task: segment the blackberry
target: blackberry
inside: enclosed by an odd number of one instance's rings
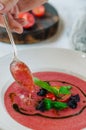
[[[67,103],[69,107],[73,109],[77,108],[77,102],[80,102],[80,98],[79,94],[75,94],[77,95],[74,95],[70,97],[68,102]]]
[[[79,94],[77,94],[75,95],[70,97],[70,100],[74,100],[76,102],[80,102],[80,98]]]
[[[47,92],[47,90],[45,89],[40,89],[38,93],[37,91],[37,95],[40,96],[46,96]]]
[[[45,105],[44,100],[41,100],[36,108],[36,110],[40,110],[42,112],[46,111],[45,110]]]
[[[77,102],[73,100],[69,100],[67,104],[70,108],[74,109],[77,108]]]

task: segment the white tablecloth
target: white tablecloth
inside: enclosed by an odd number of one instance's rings
[[[41,43],[31,44],[21,45],[17,45],[17,49],[20,50],[31,47],[46,47],[44,46],[48,47],[51,46],[49,47],[65,48],[69,49],[73,49],[71,43],[70,44],[70,39],[71,29],[73,24],[77,18],[80,14],[81,13],[86,9],[86,0],[49,0],[49,4],[50,3],[55,7],[59,14],[61,20],[59,28],[59,30],[58,30],[56,35],[49,39],[45,41],[44,41],[40,44]],[[11,52],[12,52],[12,46],[9,44],[1,43],[0,41],[0,57],[1,57]]]

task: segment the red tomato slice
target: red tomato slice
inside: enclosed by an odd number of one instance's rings
[[[33,15],[31,13],[27,12],[23,13],[21,13],[17,16],[20,18],[24,18],[26,20],[27,24],[23,26],[23,27],[27,29],[28,28],[32,27],[35,23],[35,19]]]
[[[46,98],[48,98],[54,101],[56,98],[54,94],[50,93],[49,92],[46,96]]]
[[[32,12],[35,16],[40,17],[44,16],[45,12],[45,7],[42,5],[38,7],[33,9]]]

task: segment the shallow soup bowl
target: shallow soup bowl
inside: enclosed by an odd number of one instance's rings
[[[30,68],[32,72],[32,73],[41,72],[55,72],[64,73],[79,78],[81,81],[82,79],[85,84],[86,80],[86,54],[81,52],[76,52],[78,51],[64,49],[47,47],[39,47],[37,48],[30,48],[23,50],[19,51],[19,58],[27,64]],[[9,54],[5,56],[0,58],[0,126],[1,130],[19,130],[17,129],[26,130],[33,129],[33,128],[25,126],[18,122],[10,116],[11,115],[7,112],[5,104],[4,97],[6,91],[12,82],[14,82],[14,80],[11,75],[9,67],[12,60],[12,55],[14,54]],[[82,120],[85,120],[85,117],[83,116],[84,119],[80,119],[81,114],[78,116],[72,118],[71,116],[71,121],[74,118],[78,117],[79,119],[77,119],[79,122],[79,123],[73,125],[75,126],[71,128],[70,121],[69,124],[70,126],[66,127],[68,126],[63,125],[63,128],[59,125],[57,129],[55,125],[55,129],[54,129],[54,125],[52,128],[51,126],[51,130],[62,130],[68,130],[69,128],[75,130],[83,129],[86,127],[86,123]],[[85,107],[82,113],[84,113],[86,111]],[[82,90],[84,91],[85,94],[86,92],[86,91]],[[81,120],[83,123],[80,123]],[[60,119],[58,119],[58,123]],[[64,118],[63,120],[65,120]]]

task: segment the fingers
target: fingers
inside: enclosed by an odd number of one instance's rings
[[[24,11],[28,11],[48,1],[46,0],[0,0],[0,26],[3,26],[4,28],[4,23],[3,25],[4,21],[3,18],[1,14],[6,13],[8,15],[9,25],[11,29],[13,32],[22,33],[23,31],[23,26],[27,23],[23,20],[25,19],[18,19],[18,14],[21,10],[21,12]]]
[[[20,34],[23,32],[23,28],[22,24],[24,24],[24,20],[22,19],[23,20],[15,19],[14,18],[9,12],[8,14],[8,19],[10,27],[13,32],[16,32]]]
[[[23,31],[23,27],[26,23],[24,19],[19,19],[15,18],[14,20],[14,17],[9,13],[7,14],[8,18],[8,21],[11,31],[14,32],[21,34]],[[5,27],[4,22],[3,15],[0,15],[0,26]]]
[[[19,12],[16,2],[17,4],[18,0],[0,0],[0,22],[0,26],[4,27],[4,23],[3,16],[1,14],[5,14],[4,13],[8,15],[9,25],[12,31],[19,33],[22,33],[23,32],[23,28],[22,24],[23,24],[25,23],[21,21],[23,20],[20,20],[16,19],[17,16]]]
[[[6,13],[15,6],[18,1],[19,0],[0,0],[0,13]]]
[[[3,15],[0,14],[0,26],[3,27],[4,27],[4,22]]]
[[[27,22],[25,19],[21,18],[22,19],[16,19],[17,23],[18,22],[23,26],[24,26],[28,23]]]
[[[14,32],[19,33],[19,34],[23,32],[23,27],[26,23],[27,22],[23,19],[20,19],[18,18],[19,10],[17,5],[8,12],[7,13],[9,24],[11,31]],[[4,27],[5,26],[4,23],[3,15],[0,14],[0,26]]]
[[[15,6],[9,11],[14,17],[14,18],[18,17],[19,11],[17,4],[16,6]]]
[[[1,2],[0,5],[0,11],[4,9],[4,6]]]

